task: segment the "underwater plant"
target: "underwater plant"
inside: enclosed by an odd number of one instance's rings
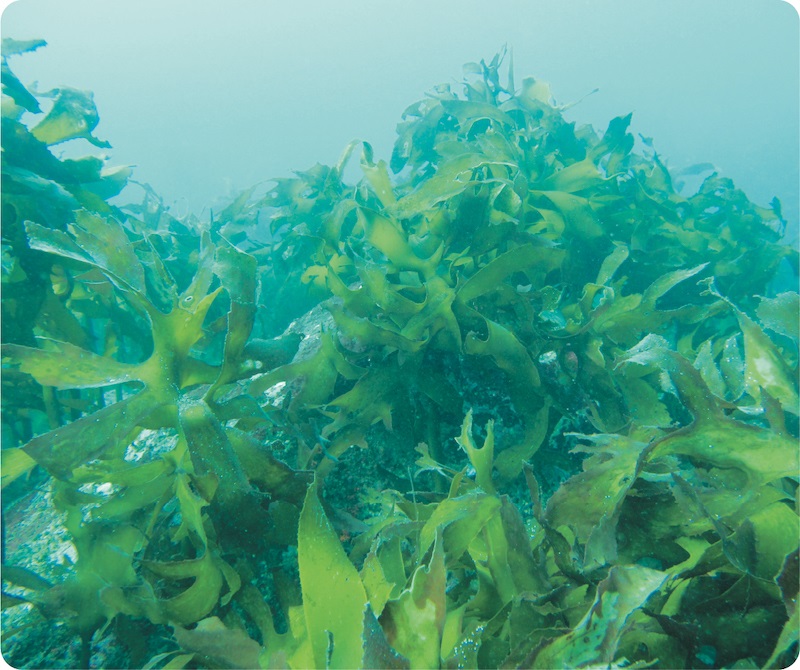
[[[4,321],[16,315],[18,295],[37,295],[44,308],[3,334],[4,402],[3,486],[7,492],[44,481],[75,549],[75,562],[43,575],[40,565],[4,565],[5,607],[34,606],[44,622],[60,621],[82,640],[82,666],[119,621],[136,622],[151,644],[129,647],[129,666],[239,668],[693,667],[781,667],[798,654],[798,318],[800,295],[779,285],[778,271],[798,275],[798,252],[783,243],[780,203],[757,207],[728,180],[712,172],[694,194],[684,194],[648,140],[637,154],[628,116],[613,119],[604,133],[568,122],[543,81],[501,79],[505,54],[466,66],[463,93],[443,85],[405,111],[390,162],[376,159],[368,142],[352,142],[334,167],[319,165],[277,183],[263,198],[248,190],[208,223],[172,217],[149,188],[141,205],[116,208],[104,202],[126,183],[128,172],[91,165],[111,180],[104,189],[58,176],[50,147],[69,137],[92,138],[97,119],[89,94],[61,93],[47,113],[9,70],[6,58],[42,44],[3,42],[3,123],[15,130],[3,152],[3,208],[13,212],[8,240],[4,224]],[[360,146],[362,180],[347,184],[344,169]],[[22,108],[42,119],[23,124]]]

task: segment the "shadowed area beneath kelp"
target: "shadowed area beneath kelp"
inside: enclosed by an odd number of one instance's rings
[[[603,133],[567,122],[545,83],[528,77],[517,86],[503,56],[466,65],[462,91],[442,85],[404,111],[391,161],[377,160],[367,142],[352,142],[335,166],[315,165],[258,196],[251,188],[207,222],[172,217],[148,186],[141,204],[110,205],[131,175],[96,158],[59,159],[52,149],[72,138],[106,146],[91,134],[99,121],[91,94],[66,88],[38,94],[15,79],[7,60],[44,44],[3,40],[3,317],[4,657],[18,667],[63,665],[164,668],[343,667],[785,667],[797,654],[798,295],[775,280],[798,272],[798,252],[783,245],[780,203],[757,207],[726,178],[710,173],[692,196],[677,192],[669,169],[650,144],[636,154],[627,116],[613,119]],[[361,180],[350,184],[343,175],[360,148]],[[40,642],[47,637],[74,643],[66,654]],[[39,532],[51,541],[45,548],[21,538]]]

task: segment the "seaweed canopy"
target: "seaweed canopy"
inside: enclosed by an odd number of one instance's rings
[[[604,431],[621,431],[633,420],[664,428],[677,419],[658,398],[661,389],[615,369],[615,359],[650,333],[664,336],[695,361],[703,344],[705,358],[719,359],[723,344],[740,331],[729,305],[703,288],[713,276],[721,296],[751,313],[784,258],[796,268],[797,254],[778,242],[783,224],[777,200],[769,210],[752,204],[727,180],[711,173],[695,195],[684,196],[675,190],[670,173],[655,151],[634,154],[629,115],[612,120],[604,134],[567,122],[545,83],[527,77],[518,91],[511,78],[501,86],[501,56],[487,64],[468,64],[463,96],[443,85],[405,111],[390,163],[375,159],[370,144],[364,142],[360,163],[365,177],[355,188],[343,182],[343,170],[359,143],[351,144],[335,167],[318,166],[289,180],[280,180],[265,201],[279,208],[271,219],[275,242],[264,281],[277,295],[324,299],[343,344],[358,342],[347,351],[326,349],[326,374],[304,374],[305,387],[292,408],[305,413],[309,404],[321,406],[310,417],[338,451],[354,443],[353,436],[375,422],[414,427],[407,439],[424,443],[443,457],[451,433],[440,434],[439,426],[460,424],[464,402],[506,423],[500,474],[507,480],[520,473],[519,462],[534,455],[548,406],[563,416],[585,415],[583,425]],[[281,378],[280,370],[253,387],[256,393]],[[792,408],[791,394],[784,396],[783,408]]]
[[[778,202],[759,208],[722,176],[709,174],[695,194],[684,194],[651,144],[636,154],[628,116],[613,119],[603,134],[568,122],[544,82],[502,74],[503,55],[466,66],[462,93],[443,85],[405,111],[390,163],[376,159],[369,143],[353,142],[335,167],[321,165],[281,181],[262,199],[246,191],[208,225],[173,219],[150,190],[141,206],[114,209],[103,200],[127,179],[123,172],[56,159],[49,148],[70,136],[92,140],[96,116],[90,95],[72,92],[31,127],[22,122],[22,108],[39,115],[37,97],[12,76],[5,58],[40,44],[6,43],[3,63],[4,107],[4,209],[16,213],[4,239],[4,316],[19,314],[19,295],[37,295],[36,315],[3,338],[4,385],[16,398],[2,416],[18,443],[3,449],[4,485],[20,487],[44,468],[77,552],[77,561],[55,585],[20,565],[3,572],[18,601],[32,601],[45,616],[67,621],[89,648],[118,616],[137,620],[155,638],[171,625],[172,649],[130,661],[151,667],[645,667],[778,666],[797,651],[798,293],[774,289],[782,263],[797,273],[797,253],[779,242],[783,223]],[[308,311],[320,330],[297,356],[297,324],[277,338],[284,325]],[[362,180],[349,185],[343,171],[360,145]],[[257,222],[270,207],[271,239],[266,243]],[[341,480],[353,476],[358,494],[342,495]],[[358,470],[385,473],[376,489]],[[288,390],[281,405],[270,401],[281,381]]]
[[[799,534],[794,501],[797,467],[797,292],[774,293],[776,270],[784,263],[797,276],[797,252],[779,242],[784,224],[777,199],[767,209],[753,204],[723,176],[708,174],[695,194],[683,194],[649,141],[638,155],[629,131],[630,115],[613,119],[603,134],[567,122],[545,84],[528,77],[517,90],[511,76],[501,84],[501,55],[490,63],[468,64],[463,95],[444,85],[405,111],[390,164],[376,159],[368,143],[362,145],[363,180],[354,188],[342,181],[343,167],[358,145],[352,144],[336,167],[318,167],[278,184],[267,200],[280,208],[271,221],[279,240],[272,249],[275,271],[293,278],[282,289],[325,297],[343,346],[317,354],[334,373],[323,387],[311,370],[279,369],[250,388],[256,392],[286,375],[300,374],[305,383],[291,413],[319,425],[331,455],[339,455],[378,422],[420,444],[418,465],[447,496],[430,512],[413,505],[403,521],[466,525],[488,544],[484,552],[465,562],[480,576],[478,596],[463,602],[462,640],[475,640],[465,621],[482,630],[477,662],[549,666],[607,662],[621,656],[671,667],[754,658],[771,663],[795,644],[790,618],[779,640],[776,631],[796,609],[786,597]],[[451,427],[464,404],[490,416],[483,450],[470,447],[472,419],[468,416],[458,442],[469,458],[477,487],[491,497],[504,490],[532,463],[527,479],[534,497],[538,583],[522,585],[499,566],[514,564],[500,535],[513,542],[511,514],[463,500],[463,455],[448,450]],[[630,630],[608,628],[602,598],[612,598],[632,621]],[[748,646],[735,641],[742,628],[728,626],[736,611],[764,643]],[[565,428],[589,433],[575,451],[586,459],[564,459]],[[561,638],[552,633],[525,637],[531,630],[566,626],[573,631]],[[510,526],[474,526],[494,514]],[[615,648],[587,643],[587,628]],[[637,569],[625,573],[626,566],[656,567],[662,577]],[[749,599],[754,589],[771,593],[757,604]],[[535,471],[551,499],[544,507]],[[563,585],[570,596],[554,596]],[[722,610],[725,623],[711,621]]]
[[[3,277],[14,289],[3,294],[4,314],[25,313],[29,318],[3,346],[4,390],[16,400],[4,406],[4,422],[25,444],[3,449],[3,485],[8,486],[37,466],[53,476],[53,502],[62,512],[77,553],[77,564],[54,586],[19,567],[3,577],[34,591],[26,597],[47,615],[63,619],[86,641],[119,614],[144,618],[153,623],[189,624],[205,616],[239,590],[242,581],[228,560],[247,545],[258,545],[272,523],[268,507],[273,500],[299,504],[310,477],[280,462],[250,432],[270,422],[265,408],[236,390],[237,381],[252,374],[258,366],[243,353],[256,316],[256,260],[224,239],[217,230],[202,229],[195,221],[179,222],[167,214],[148,189],[143,206],[131,208],[142,220],[109,205],[83,184],[93,178],[103,187],[109,173],[98,158],[74,161],[56,159],[49,148],[71,138],[85,138],[98,119],[89,94],[60,89],[49,112],[30,129],[21,121],[23,108],[36,113],[35,97],[7,72],[6,57],[42,44],[5,43],[3,126],[9,128],[3,156],[4,212],[9,212],[9,244],[3,248],[12,271]],[[143,446],[150,431],[158,431],[163,445],[154,451]],[[115,180],[114,196],[126,183],[114,169]],[[33,311],[20,304],[26,295],[35,297]],[[249,531],[259,538],[241,542]],[[25,441],[27,432],[41,432]]]

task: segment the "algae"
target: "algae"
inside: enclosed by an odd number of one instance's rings
[[[3,41],[3,511],[32,486],[47,485],[77,553],[73,565],[24,565],[4,557],[4,611],[33,606],[30,625],[47,631],[61,624],[81,641],[81,666],[111,637],[125,642],[129,667],[639,667],[782,666],[797,656],[798,293],[776,282],[778,271],[797,274],[798,252],[783,244],[780,203],[757,207],[727,179],[713,172],[692,196],[676,191],[671,171],[649,142],[636,154],[628,115],[614,118],[603,133],[568,122],[543,81],[503,76],[505,53],[466,67],[462,92],[443,84],[404,112],[390,161],[376,160],[369,142],[352,142],[336,166],[317,166],[276,183],[264,197],[248,189],[208,222],[172,217],[149,186],[140,205],[109,205],[130,179],[129,168],[109,168],[99,159],[61,160],[50,148],[72,138],[105,147],[92,133],[99,119],[90,93],[68,89],[38,94],[15,78],[7,61],[45,43]],[[24,629],[11,629],[2,646],[7,658],[31,665]],[[362,180],[348,184],[343,173],[360,148]],[[147,643],[126,636],[119,622],[135,623]],[[306,314],[317,314],[315,330],[299,331]]]

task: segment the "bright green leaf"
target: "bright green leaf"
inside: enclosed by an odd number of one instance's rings
[[[308,488],[300,519],[298,538],[298,559],[305,620],[313,651],[314,665],[319,668],[361,668],[363,656],[362,641],[367,596],[358,572],[347,557],[335,532],[327,518],[318,497],[316,484]]]

